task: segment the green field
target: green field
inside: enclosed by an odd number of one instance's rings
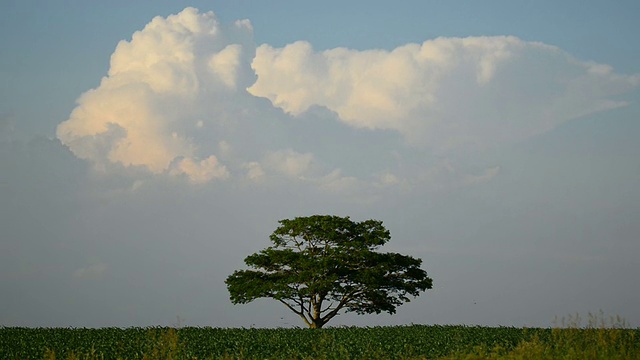
[[[263,359],[516,359],[640,359],[640,329],[598,328],[592,327],[534,328],[447,326],[412,325],[408,326],[360,328],[356,327],[331,328],[314,330],[304,329],[230,329],[198,327],[170,328],[107,328],[97,329],[67,328],[29,328],[7,327],[0,328],[0,359]]]

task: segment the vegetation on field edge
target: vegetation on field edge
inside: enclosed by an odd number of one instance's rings
[[[532,328],[420,325],[364,328],[350,327],[319,329],[233,329],[185,327],[181,328],[154,328],[54,329],[0,328],[0,359],[94,360],[99,359],[300,359],[445,359],[449,360],[466,359],[640,359],[640,328],[631,329],[620,318],[611,318],[606,324],[602,316],[591,316],[586,326],[581,325],[578,315],[557,322],[555,328]]]

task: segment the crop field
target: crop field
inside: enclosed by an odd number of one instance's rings
[[[191,327],[177,328],[108,328],[94,329],[72,328],[26,328],[8,327],[0,328],[0,359],[263,359],[515,359],[640,359],[640,329],[594,328],[564,328],[550,329],[498,327],[436,326],[412,325],[408,326],[359,328],[355,327],[330,328],[314,330],[304,329],[232,329]]]

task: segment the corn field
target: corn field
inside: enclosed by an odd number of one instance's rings
[[[307,329],[232,329],[199,327],[169,328],[107,328],[95,329],[73,328],[30,328],[8,327],[0,328],[0,359],[263,359],[528,359],[552,359],[556,358],[581,359],[640,359],[640,329],[596,328],[534,328],[412,325],[391,327],[344,327],[313,330]]]

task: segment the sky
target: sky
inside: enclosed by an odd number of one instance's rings
[[[57,327],[203,326],[222,327],[291,327],[305,324],[277,301],[266,299],[233,306],[223,280],[235,270],[245,268],[243,258],[270,245],[269,236],[281,219],[323,214],[382,220],[393,238],[382,250],[419,257],[435,286],[397,309],[396,315],[340,315],[328,325],[461,324],[495,326],[552,326],[578,313],[587,323],[590,313],[624,317],[628,326],[640,327],[638,272],[640,268],[640,45],[638,41],[640,5],[637,1],[321,1],[84,1],[4,0],[0,5],[0,307],[0,326]]]

